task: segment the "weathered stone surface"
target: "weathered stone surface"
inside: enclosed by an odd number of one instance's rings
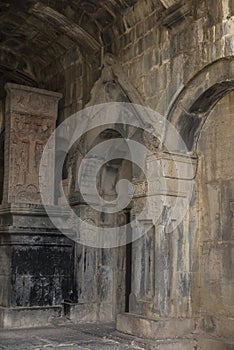
[[[72,272],[74,268],[74,246],[73,242],[56,230],[51,223],[43,207],[39,205],[35,206],[28,205],[1,207],[1,220],[0,247],[1,256],[4,262],[1,266],[1,292],[0,296],[1,314],[1,327],[22,327],[37,326],[47,324],[52,316],[59,317],[62,311],[62,304],[64,300],[69,300],[75,297],[75,287]],[[55,207],[51,208],[53,215],[56,215]],[[60,210],[56,212],[59,217],[63,215]]]
[[[139,338],[139,342],[137,342],[131,337],[122,336],[116,332],[112,324],[95,325],[89,324],[79,325],[77,326],[66,321],[62,326],[52,326],[45,328],[42,327],[30,330],[28,329],[0,330],[1,344],[1,349],[22,350],[26,350],[34,348],[39,349],[48,348],[66,350],[87,350],[91,349],[100,350],[127,350],[127,349],[131,350],[144,349],[144,343]]]
[[[10,307],[12,308],[0,307],[0,327],[5,329],[14,328],[38,327],[41,326],[50,325],[53,317],[57,318],[61,316],[62,312],[62,306],[52,307],[45,307],[25,308],[27,307],[18,308]]]
[[[132,314],[126,314],[122,315],[118,315],[117,320],[117,330],[125,333],[130,334],[144,338],[154,339],[154,340],[182,337],[191,334],[195,329],[195,322],[190,319],[153,319],[142,317],[138,315]]]
[[[201,219],[200,223],[201,255],[201,297],[202,317],[201,326],[203,331],[213,335],[216,335],[227,338],[232,337],[233,331],[233,323],[234,307],[232,299],[234,285],[233,274],[233,259],[234,255],[233,242],[232,213],[230,210],[232,199],[234,194],[233,189],[233,146],[233,100],[234,96],[233,92],[224,97],[216,106],[210,114],[206,124],[203,128],[199,142],[199,152],[201,156],[201,160],[199,172],[205,176],[200,178],[200,195]],[[224,113],[225,117],[219,118]]]
[[[154,344],[148,340],[145,348],[160,349],[233,349],[233,247],[234,227],[233,130],[234,45],[233,0],[208,0],[192,1],[160,0],[88,1],[27,1],[23,2],[5,2],[0,5],[1,32],[0,55],[0,97],[5,98],[3,86],[7,81],[35,86],[64,93],[59,105],[58,124],[84,107],[111,101],[129,101],[148,106],[165,116],[176,126],[190,152],[175,157],[184,170],[183,191],[179,191],[177,174],[171,158],[166,156],[159,142],[135,130],[118,129],[126,136],[144,144],[157,155],[162,172],[167,180],[167,186],[157,181],[158,174],[155,170],[155,162],[148,159],[149,184],[141,172],[122,161],[103,168],[98,178],[99,190],[105,198],[113,199],[116,195],[115,186],[121,176],[131,180],[134,172],[135,193],[132,201],[125,210],[115,215],[98,212],[89,207],[80,193],[77,181],[77,171],[84,155],[91,147],[109,138],[119,137],[117,133],[104,126],[87,134],[73,148],[64,168],[63,185],[74,210],[81,218],[103,228],[122,225],[140,213],[145,204],[147,192],[154,198],[149,208],[151,217],[156,217],[160,207],[163,211],[157,223],[146,217],[141,222],[145,228],[151,227],[150,231],[141,239],[127,246],[113,249],[96,249],[76,244],[73,258],[71,245],[56,231],[40,209],[9,206],[1,209],[0,218],[3,229],[0,235],[1,290],[0,299],[4,305],[18,296],[19,304],[28,304],[29,287],[36,290],[34,301],[50,304],[52,294],[73,323],[114,320],[117,314],[131,310],[136,321],[152,322],[162,326],[158,333],[166,335],[167,325],[176,320],[196,320],[196,333],[189,338],[158,341],[156,333]],[[11,193],[11,201],[39,203],[39,196],[32,158],[25,170],[28,143],[37,138],[37,161],[44,145],[43,120],[50,118],[51,105],[43,100],[47,95],[44,90],[44,98],[31,98],[33,94],[18,94],[18,100],[11,112],[14,119],[20,118],[25,130],[30,125],[31,136],[14,124],[12,134],[18,142],[24,143],[23,148],[16,147],[11,167],[7,166],[2,151],[0,155],[0,174],[9,168],[14,170],[13,178],[6,172],[5,177],[17,182]],[[187,213],[175,231],[169,231],[178,216],[170,210],[177,202],[178,213],[184,201],[176,202],[176,195],[184,199],[191,176],[186,173],[186,160],[192,156],[195,186]],[[34,266],[33,260],[38,260],[37,250],[50,266]],[[44,277],[50,292],[43,300],[41,285]],[[131,333],[141,335],[142,328],[130,327],[131,322],[125,322]],[[70,277],[62,262],[58,259],[60,251],[70,268]],[[23,201],[18,192],[20,184],[28,190]],[[87,192],[94,203],[93,190],[85,178]],[[69,285],[73,293],[72,299],[64,302]],[[185,150],[177,143],[172,150],[175,154]],[[62,276],[56,271],[56,266],[64,273],[65,287],[61,287]],[[59,153],[65,140],[61,136],[57,145]],[[27,275],[23,270],[30,260],[31,265]],[[169,333],[183,330],[171,326]],[[0,122],[1,132],[4,128],[4,114]],[[158,202],[168,192],[163,206]],[[170,133],[165,133],[166,140],[172,141]],[[20,246],[20,238],[25,239],[25,247]],[[5,152],[7,158],[10,148],[6,143]],[[110,346],[97,342],[97,348]],[[37,116],[35,112],[43,102],[43,106]],[[3,150],[4,136],[3,131],[0,141]],[[136,227],[132,226],[132,238],[136,233]],[[85,234],[81,224],[79,235]],[[16,320],[20,325],[20,317],[12,316]],[[13,261],[14,273],[9,270]],[[85,343],[77,347],[91,347]],[[22,314],[22,322],[26,322],[26,317]],[[161,128],[152,120],[155,128]],[[17,287],[12,284],[11,274]],[[53,114],[57,114],[56,103]],[[44,275],[40,280],[38,272]],[[47,323],[47,316],[41,319]],[[11,285],[12,295],[8,292]],[[56,194],[59,202],[59,190]]]
[[[37,326],[48,323],[51,316],[58,317],[61,313],[63,300],[75,298],[75,285],[72,277],[74,266],[74,244],[69,238],[62,235],[52,224],[44,207],[40,204],[41,200],[39,188],[39,167],[43,149],[55,127],[57,112],[58,101],[61,95],[57,93],[11,84],[7,84],[8,95],[6,99],[5,122],[5,141],[4,186],[3,203],[0,209],[0,249],[3,262],[0,273],[2,290],[0,295],[1,315],[1,327],[20,327],[29,326],[32,319],[31,326]],[[54,169],[54,156],[52,156],[46,170],[50,171],[51,193],[48,193],[48,214],[61,218],[67,214],[54,206],[53,179]]]
[[[26,87],[14,84],[8,84],[6,87],[8,94],[6,99],[5,122],[5,139],[4,188],[3,199],[4,203],[41,203],[41,199],[39,187],[39,170],[40,162],[43,150],[49,138],[54,130],[57,117],[58,100],[61,98],[61,94]],[[46,170],[50,174],[47,178],[51,183],[51,194],[48,193],[48,202],[44,204],[54,204],[53,179],[55,159],[50,158],[48,162]]]

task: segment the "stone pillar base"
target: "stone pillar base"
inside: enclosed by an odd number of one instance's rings
[[[51,324],[52,319],[57,317],[61,317],[62,313],[62,306],[40,307],[16,307],[10,308],[4,307],[0,307],[0,328],[21,328],[34,327],[45,326]]]
[[[152,319],[136,314],[126,313],[117,316],[117,323],[116,327],[118,331],[129,334],[135,336],[154,340],[179,338],[191,335],[195,330],[195,320],[186,318],[162,319]]]
[[[64,307],[64,312],[66,317],[76,324],[92,323],[97,322],[99,321],[98,312],[98,307],[96,303],[86,303],[80,304],[82,303],[72,304],[66,304],[65,302]]]
[[[0,328],[46,326],[50,321],[50,319],[55,318],[61,315],[62,305],[65,300],[76,299],[76,292],[74,276],[74,241],[61,233],[58,229],[54,227],[43,206],[34,204],[8,204],[10,205],[0,206],[0,320]],[[62,221],[66,221],[66,212],[56,206],[52,206],[48,209],[51,215],[58,217]]]
[[[106,322],[104,323],[113,322],[114,317],[113,314],[113,308],[112,304],[108,303],[103,303],[99,304],[95,302],[87,303],[89,302],[81,303],[69,303],[65,302],[64,305],[64,316],[68,318],[73,323],[77,324]]]

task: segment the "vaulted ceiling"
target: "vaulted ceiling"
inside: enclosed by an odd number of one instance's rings
[[[102,41],[101,33],[114,23],[116,17],[128,8],[134,5],[138,0],[31,0],[0,0],[0,80],[1,88],[6,81],[11,81],[35,85],[37,70],[43,68],[51,62],[57,57],[73,46],[78,44],[81,49],[91,53],[99,51]],[[165,8],[177,0],[160,0]],[[151,0],[156,2],[159,3],[159,0]]]

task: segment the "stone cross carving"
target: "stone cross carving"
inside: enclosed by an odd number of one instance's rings
[[[27,203],[40,204],[41,200],[39,186],[39,169],[41,157],[44,147],[55,128],[57,114],[58,102],[61,97],[60,94],[44,90],[13,84],[7,84],[6,87],[7,92],[5,118],[5,145],[4,186],[3,202],[8,203]],[[53,187],[54,159],[51,159],[49,163],[51,175],[49,181],[51,181],[51,192],[47,204],[53,204]]]

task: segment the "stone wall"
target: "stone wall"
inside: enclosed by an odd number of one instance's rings
[[[149,0],[143,6],[141,0],[131,9],[127,10],[118,21],[116,26],[112,29],[116,34],[112,47],[113,51],[118,57],[129,79],[143,97],[148,105],[159,113],[166,114],[175,99],[186,84],[201,70],[206,66],[223,57],[233,56],[234,52],[233,41],[234,30],[232,2],[227,0],[207,1],[186,1],[190,9],[183,19],[178,13],[174,23],[170,24],[170,28],[167,27],[165,14],[160,7],[156,8]]]
[[[75,113],[83,108],[90,98],[90,93],[94,83],[100,73],[99,70],[99,56],[97,55],[93,57],[90,54],[89,56],[80,50],[78,46],[74,45],[66,51],[63,55],[57,57],[55,61],[46,66],[40,73],[40,85],[45,88],[51,90],[61,92],[64,98],[60,102],[58,123]]]
[[[203,331],[223,337],[231,337],[233,334],[233,328],[234,306],[233,301],[234,279],[233,238],[232,215],[231,204],[234,200],[234,176],[233,172],[234,160],[233,154],[234,142],[233,134],[234,126],[233,112],[234,102],[234,92],[227,95],[220,101],[209,115],[207,120],[202,130],[198,145],[199,157],[199,190],[200,196],[199,213],[200,211],[199,219],[200,261],[201,287],[200,294],[200,303],[202,319],[201,326]]]
[[[120,77],[125,77],[124,84],[128,81],[128,96],[140,96],[141,102],[167,117],[182,92],[189,88],[188,98],[195,102],[200,90],[204,93],[216,74],[212,68],[221,59],[226,58],[226,66],[234,55],[234,8],[232,0],[188,0],[167,9],[163,6],[168,1],[139,0],[134,6],[117,15],[113,24],[106,28],[102,34],[105,43],[104,52],[113,54],[118,65],[118,75],[113,68],[115,61],[110,61],[106,67],[101,52],[89,56],[73,45],[62,55],[40,72],[40,82],[45,88],[62,92],[64,97],[60,105],[58,123],[89,104],[107,102],[98,91],[105,82],[104,78],[98,80],[104,71],[103,66],[112,72],[108,79],[113,80],[119,88]],[[159,267],[154,277],[150,266],[145,265],[137,273],[144,286],[146,300],[138,304],[137,312],[143,316],[154,317],[168,317],[197,318],[201,315],[198,326],[204,333],[228,338],[232,338],[233,307],[231,297],[233,293],[232,236],[233,232],[231,210],[234,201],[233,192],[233,164],[230,160],[230,150],[233,145],[233,130],[232,123],[233,93],[223,99],[210,114],[202,132],[198,150],[199,168],[197,175],[198,183],[189,212],[180,226],[173,235],[165,235],[165,231],[157,231],[158,237],[156,242],[159,251],[166,251],[168,259],[164,261],[154,254],[154,258]],[[71,310],[70,317],[75,321],[114,320],[117,312],[124,310],[124,284],[126,264],[124,249],[108,251],[89,248],[77,245],[76,249],[78,297],[80,303],[78,309]],[[152,248],[154,231],[142,240],[142,259],[149,260],[148,253]],[[149,285],[155,277],[160,276],[159,284],[155,283],[157,297],[160,302],[153,305]],[[218,96],[214,88],[203,99],[210,102],[210,94],[214,95],[213,103],[217,101],[225,91]],[[152,273],[146,281],[145,277],[148,267]],[[187,118],[187,110],[182,101],[181,107]],[[164,276],[159,263],[166,265]],[[131,101],[139,103],[140,99],[136,100]],[[96,89],[92,89],[96,81]],[[197,201],[197,193],[201,194]],[[120,91],[124,86],[120,84]],[[190,129],[184,131],[189,134]]]
[[[214,5],[212,0],[187,1],[185,5],[166,10],[159,1],[157,5],[151,0],[147,0],[143,5],[140,0],[121,15],[117,15],[114,24],[106,29],[103,34],[105,44],[104,51],[113,53],[121,65],[123,71],[148,105],[159,113],[166,114],[180,92],[193,77],[206,66],[221,58],[232,56],[234,52],[233,41],[233,19],[234,11],[232,1],[226,0],[217,0]],[[99,78],[102,65],[101,54],[88,55],[73,45],[62,55],[41,71],[41,79],[46,88],[64,93],[64,100],[61,104],[62,115],[61,120],[82,108],[88,102],[93,84]]]

